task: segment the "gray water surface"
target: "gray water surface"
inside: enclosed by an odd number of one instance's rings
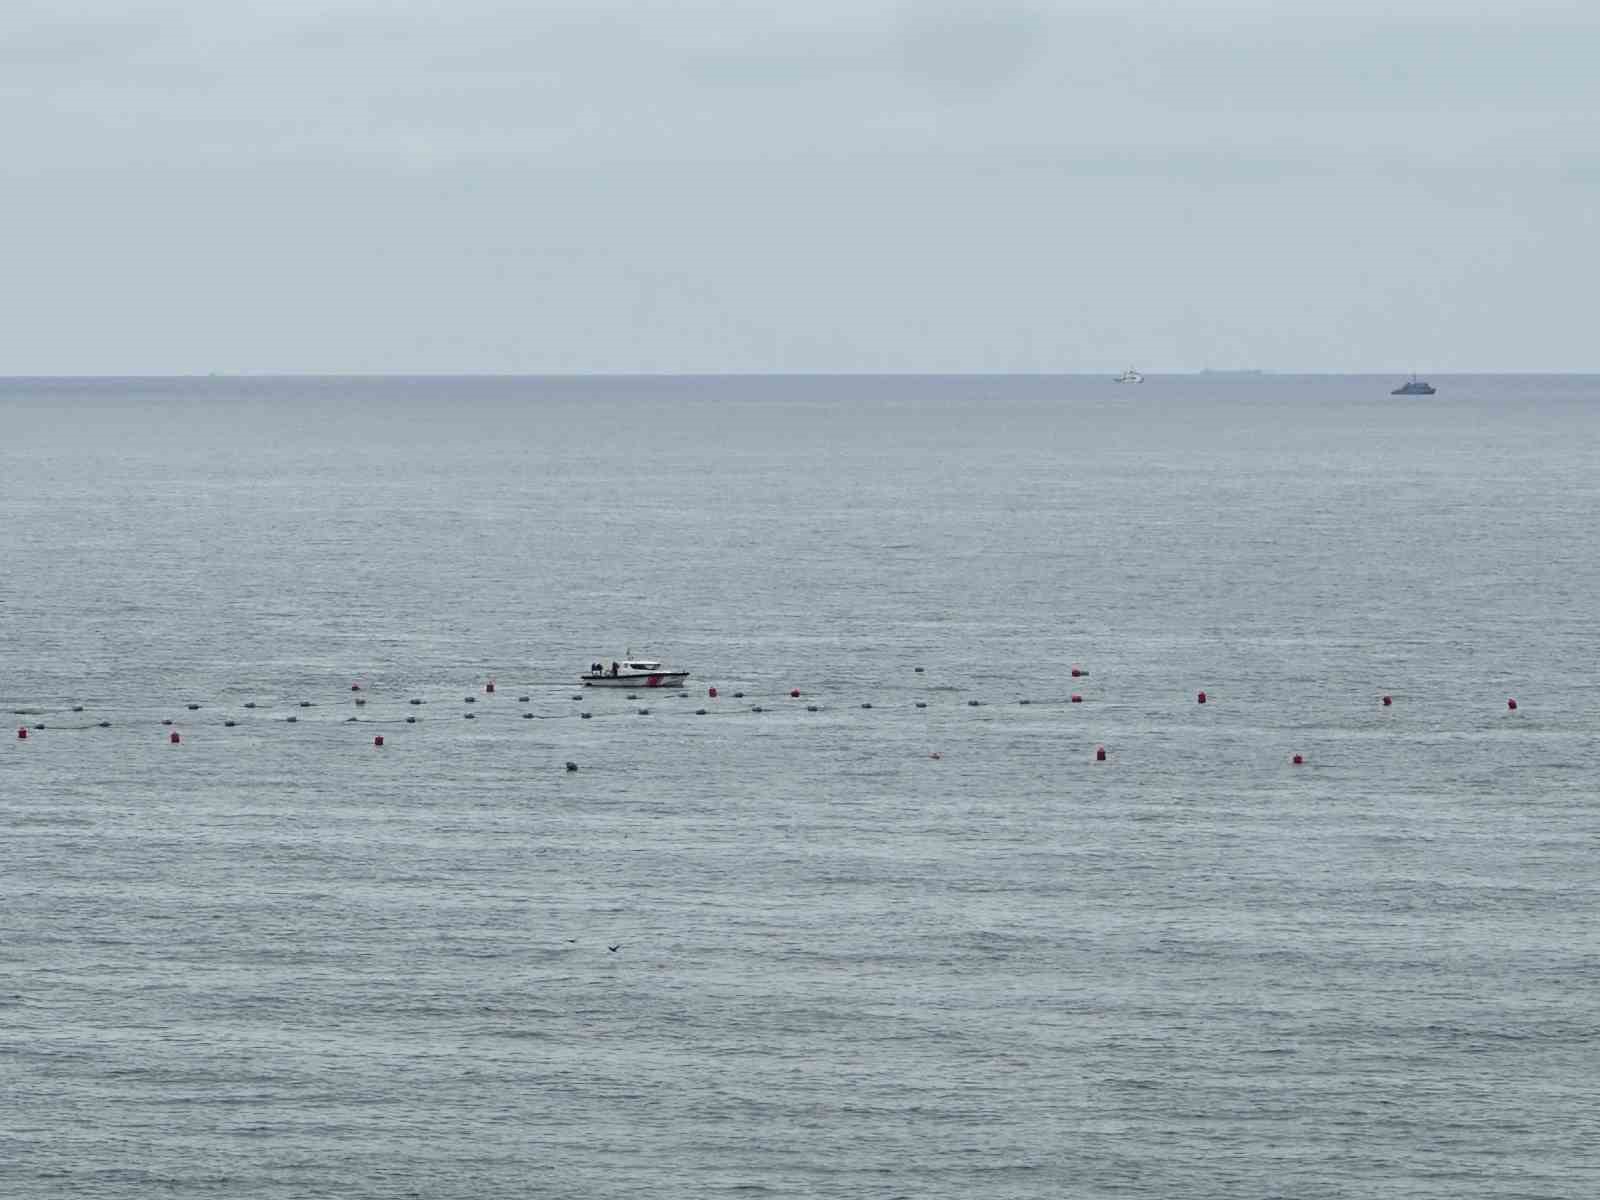
[[[18,1197],[590,1196],[1579,1197],[1600,1192],[1600,1011],[1595,528],[1600,526],[1600,378],[1436,378],[1437,397],[1390,398],[1388,378],[1157,378],[1133,388],[1082,378],[0,380],[0,705],[30,737],[0,739],[0,1191]],[[578,672],[631,646],[692,669],[687,696],[581,692]]]

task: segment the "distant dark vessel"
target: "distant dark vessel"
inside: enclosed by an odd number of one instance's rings
[[[1428,382],[1418,380],[1414,373],[1409,381],[1391,391],[1390,395],[1432,395],[1436,393],[1436,389]]]

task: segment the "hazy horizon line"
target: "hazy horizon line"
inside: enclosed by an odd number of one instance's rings
[[[0,382],[57,381],[286,379],[576,379],[803,378],[1063,378],[1114,379],[1116,373],[1105,370],[1031,371],[987,370],[772,370],[703,370],[637,371],[623,370],[561,371],[490,371],[468,370],[362,371],[267,370],[263,371],[34,373],[0,374]],[[1209,375],[1253,378],[1376,377],[1489,378],[1500,377],[1584,377],[1600,375],[1600,368],[1573,370],[1445,370],[1421,372],[1389,369],[1342,370],[1249,368],[1142,369],[1144,379],[1205,376]]]

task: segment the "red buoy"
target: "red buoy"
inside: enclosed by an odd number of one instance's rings
[[[484,691],[488,694],[494,694],[496,689],[494,681],[491,680],[486,683]]]
[[[1095,757],[1096,761],[1103,762],[1108,758],[1104,746],[1100,746],[1096,748]]]
[[[1303,756],[1297,753],[1292,756],[1292,765],[1303,765]]]
[[[1206,692],[1202,690],[1197,693],[1196,700],[1197,704],[1203,704],[1207,703],[1207,696]]]
[[[798,687],[790,690],[789,694],[791,698],[800,698],[801,693]]]
[[[1070,702],[1076,704],[1084,702],[1081,694],[1074,693],[1070,697]]]
[[[1386,694],[1382,698],[1381,702],[1383,706],[1387,707],[1392,705],[1392,697]]]
[[[715,698],[718,696],[718,689],[714,686],[708,688],[708,697]]]
[[[1512,711],[1516,711],[1518,707],[1518,703],[1513,697],[1507,700],[1507,708]]]
[[[179,732],[174,729],[169,735],[169,743],[175,745],[180,743],[181,739]]]
[[[28,731],[26,727],[19,727],[17,731],[17,738],[21,740],[26,740],[28,736]]]
[[[1076,678],[1080,677],[1082,673],[1081,667],[1073,666],[1070,671],[1071,677]]]
[[[383,735],[376,735],[373,740],[373,745],[376,747],[380,747],[384,746],[384,739]]]
[[[361,685],[358,683],[352,683],[349,689],[353,692],[357,692],[361,690]]]

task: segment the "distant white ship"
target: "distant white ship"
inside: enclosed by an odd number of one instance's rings
[[[1126,370],[1115,378],[1114,382],[1121,384],[1135,384],[1144,382],[1144,377],[1131,366]]]
[[[1436,388],[1428,382],[1419,380],[1414,372],[1409,380],[1390,392],[1391,395],[1432,395],[1436,393]]]

